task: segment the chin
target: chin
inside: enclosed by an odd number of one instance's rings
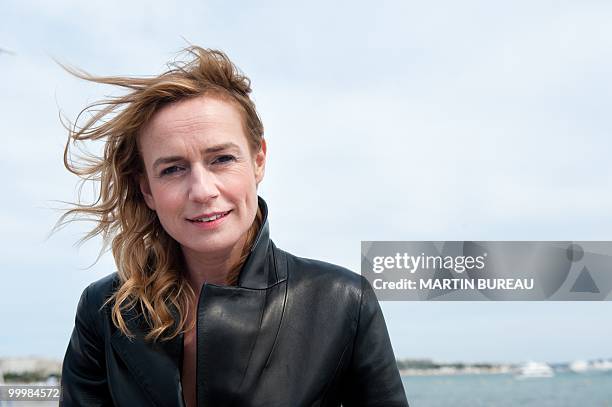
[[[205,254],[206,253],[216,253],[230,250],[234,248],[237,243],[239,243],[241,236],[231,237],[220,236],[216,237],[209,237],[205,239],[200,239],[199,241],[195,241],[192,239],[187,242],[180,244],[183,246],[194,252]]]

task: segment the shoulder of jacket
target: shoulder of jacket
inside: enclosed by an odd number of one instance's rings
[[[85,288],[83,295],[87,297],[88,305],[93,308],[100,309],[105,302],[114,292],[118,288],[119,282],[119,277],[117,272],[114,272],[95,281]]]
[[[297,256],[281,250],[287,258],[289,273],[289,278],[298,279],[304,279],[309,281],[309,283],[318,282],[324,284],[329,288],[335,287],[345,289],[351,289],[356,291],[360,294],[364,287],[363,277],[347,268],[331,263],[319,260]]]

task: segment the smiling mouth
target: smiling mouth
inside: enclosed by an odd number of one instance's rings
[[[219,213],[209,216],[202,217],[190,219],[187,219],[191,222],[198,223],[209,223],[224,217],[228,215],[231,211],[230,209],[230,211]]]

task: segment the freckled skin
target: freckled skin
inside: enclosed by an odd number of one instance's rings
[[[146,169],[146,177],[141,178],[140,187],[148,207],[155,211],[165,231],[179,243],[187,265],[188,278],[197,296],[204,281],[223,285],[230,267],[238,260],[246,238],[246,233],[254,221],[257,209],[257,186],[264,176],[266,145],[264,140],[260,151],[252,152],[243,129],[241,113],[233,103],[214,97],[204,96],[177,102],[164,107],[155,114],[139,135],[139,146]],[[191,330],[184,335],[184,355],[182,376],[183,394],[188,407],[195,406],[195,382],[196,350],[195,331]],[[231,211],[215,229],[207,230],[198,227],[189,220],[204,214]],[[163,157],[175,157],[173,161],[154,166],[155,161]],[[205,151],[217,146],[225,146],[221,151]],[[193,318],[195,308],[189,317]]]

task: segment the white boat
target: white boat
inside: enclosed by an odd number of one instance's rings
[[[592,367],[593,370],[602,371],[611,371],[612,369],[612,360],[600,360],[593,362]]]
[[[587,371],[591,368],[590,367],[588,362],[583,360],[576,360],[569,365],[569,370],[575,373],[582,373]]]
[[[520,379],[535,378],[548,378],[554,376],[554,371],[548,364],[541,362],[537,362],[531,361],[522,365],[517,371],[516,378]]]

